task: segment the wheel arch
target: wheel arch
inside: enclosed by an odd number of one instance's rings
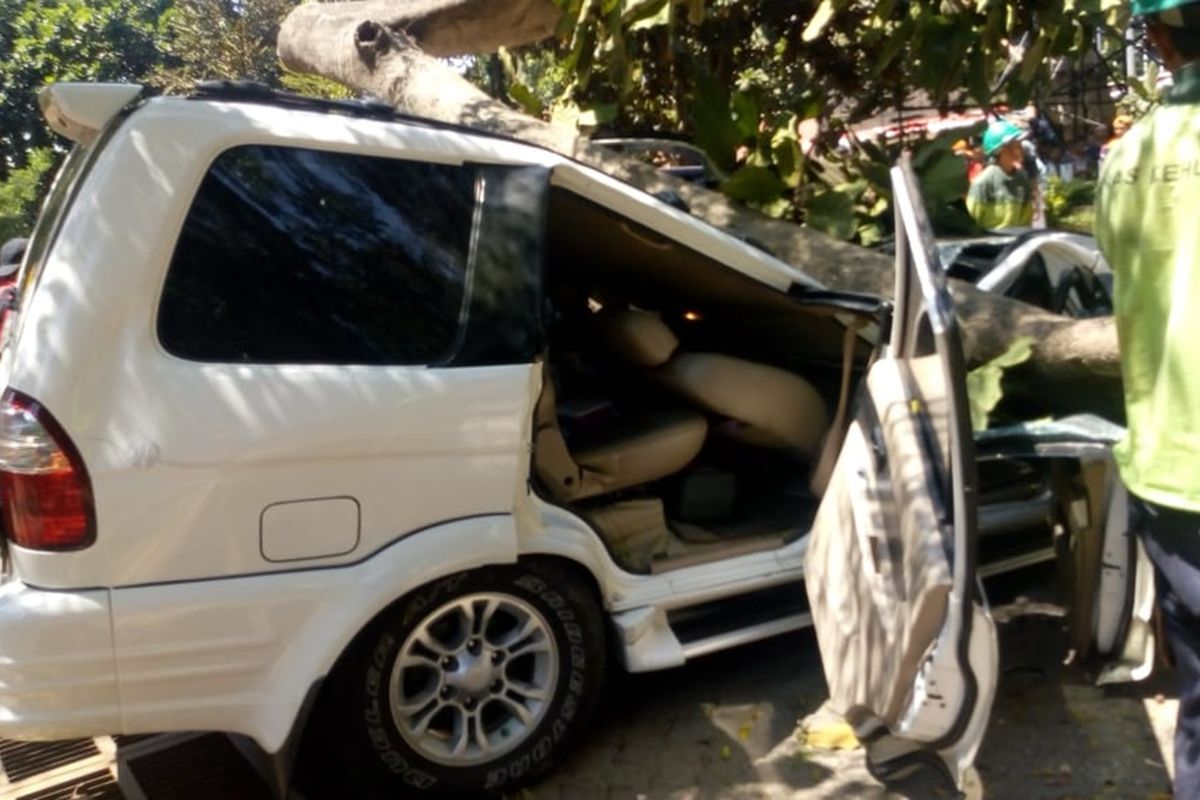
[[[414,591],[456,573],[517,562],[515,523],[511,514],[497,514],[447,521],[411,534],[353,568],[339,572],[324,587],[325,599],[311,608],[299,628],[291,632],[289,646],[280,652],[272,672],[273,684],[260,705],[258,718],[247,732],[268,754],[282,751],[288,742],[301,735],[311,715],[305,712],[304,701],[314,685],[323,684],[353,646],[388,611]]]
[[[591,637],[591,645],[583,645],[586,652],[599,654],[595,668],[583,666],[574,654],[561,656],[573,666],[594,676],[595,684],[561,678],[560,685],[578,693],[582,700],[576,705],[567,694],[560,709],[579,708],[578,717],[583,722],[559,739],[560,729],[553,729],[558,755],[547,758],[542,767],[528,773],[512,773],[521,785],[548,769],[579,737],[598,702],[604,675],[612,664],[611,653],[612,637],[597,578],[584,565],[565,557],[545,554],[531,554],[512,561],[483,564],[468,569],[447,573],[412,588],[382,607],[348,640],[326,674],[312,685],[312,704],[301,709],[283,751],[275,758],[285,776],[291,776],[294,765],[312,763],[338,741],[330,738],[330,730],[345,731],[348,687],[355,682],[361,687],[364,666],[377,665],[378,639],[392,639],[395,624],[410,625],[438,609],[441,600],[429,603],[422,593],[450,592],[441,599],[453,598],[457,592],[474,593],[482,590],[480,583],[505,591],[500,583],[484,577],[490,568],[498,571],[497,580],[510,580],[520,575],[515,594],[519,597],[526,589],[542,595],[568,625],[558,647],[576,646],[570,632],[572,622],[581,620],[579,613],[562,609],[563,597],[574,597],[574,610],[584,602],[592,607],[582,615],[593,619],[580,643]],[[574,718],[576,711],[562,711],[564,720]],[[550,729],[542,728],[542,737],[549,737]],[[298,771],[308,781],[314,777]],[[351,714],[352,719],[361,720],[361,715]],[[428,769],[417,764],[411,769]],[[456,791],[446,796],[460,796]]]
[[[599,576],[587,564],[564,555],[544,552],[533,552],[510,559],[494,553],[495,558],[478,562],[463,568],[449,568],[431,572],[426,579],[408,586],[384,602],[375,604],[374,611],[366,616],[355,630],[347,632],[324,669],[304,690],[305,696],[316,691],[314,701],[297,705],[290,725],[279,740],[283,743],[280,749],[286,751],[290,742],[299,742],[305,737],[308,725],[319,721],[327,695],[329,683],[328,679],[353,652],[358,644],[367,637],[400,604],[410,595],[452,575],[519,563],[532,565],[555,572],[569,572],[582,584],[592,598],[601,617],[607,622],[608,614]],[[614,640],[608,624],[602,630],[608,657],[613,655]]]

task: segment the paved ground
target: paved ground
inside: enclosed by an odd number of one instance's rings
[[[522,800],[806,800],[829,798],[951,798],[944,786],[919,781],[904,789],[886,792],[866,774],[860,751],[809,748],[796,733],[797,721],[819,708],[824,698],[822,671],[811,632],[802,632],[714,656],[668,672],[618,678],[610,688],[602,713],[584,746],[547,781],[521,794]],[[1085,798],[1130,798],[1160,800],[1170,796],[1163,746],[1169,740],[1174,704],[1169,698],[1169,675],[1146,686],[1102,690],[1094,688],[1084,670],[1064,667],[1059,619],[1028,616],[1002,626],[1003,673],[992,723],[977,765],[989,798],[1029,800],[1075,800]],[[154,763],[141,754],[154,747],[153,740],[107,742],[101,753],[57,770],[75,770],[72,781],[54,783],[63,790],[28,792],[30,778],[7,789],[0,777],[0,797],[85,800],[114,797],[187,798],[263,798],[266,790],[250,773],[229,766],[232,747],[215,736],[190,740],[191,754]],[[8,765],[7,743],[0,743],[0,758]],[[105,784],[103,773],[118,779]]]
[[[527,793],[533,800],[816,800],[820,798],[924,798],[953,796],[945,787],[922,780],[905,789],[886,793],[866,772],[860,750],[834,751],[807,748],[796,732],[797,721],[818,709],[824,698],[824,683],[812,633],[801,633],[716,656],[675,671],[625,679],[615,686],[609,712],[598,724],[587,745],[546,782]],[[1160,684],[1106,691],[1092,687],[1081,671],[1063,668],[1057,620],[1038,618],[1009,624],[1004,639],[1020,638],[1000,684],[995,715],[977,765],[989,799],[1072,800],[1079,798],[1169,798],[1169,780],[1151,719],[1158,718],[1161,736],[1168,738],[1174,703],[1156,699]]]

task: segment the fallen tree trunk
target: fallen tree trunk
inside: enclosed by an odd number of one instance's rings
[[[283,24],[277,42],[283,65],[297,72],[316,73],[382,99],[410,114],[511,136],[565,154],[653,194],[667,189],[687,201],[693,215],[738,237],[761,246],[830,288],[890,295],[893,281],[891,258],[796,225],[774,220],[737,204],[720,194],[681,180],[580,138],[574,131],[527,116],[484,94],[436,56],[477,53],[532,42],[552,35],[561,12],[550,0],[360,0],[353,2],[303,4],[292,11]],[[999,354],[1018,336],[1031,336],[1035,342],[1034,355],[1020,377],[1026,392],[1060,397],[1063,382],[1077,382],[1087,398],[1070,391],[1070,411],[1084,408],[1111,413],[1120,396],[1115,328],[1109,320],[1072,320],[960,284],[954,287],[969,363],[980,363]]]
[[[734,203],[723,195],[681,180],[580,138],[575,131],[538,120],[495,101],[434,56],[449,54],[443,49],[426,53],[425,40],[415,40],[416,11],[430,3],[369,0],[358,2],[305,4],[296,8],[283,23],[278,40],[279,56],[289,70],[317,73],[387,101],[403,111],[431,119],[469,125],[481,130],[508,135],[565,154],[651,193],[669,190],[683,198],[697,217],[732,234],[761,245],[830,288],[880,294],[892,291],[891,258],[790,223],[773,220]],[[513,5],[522,10],[540,4],[556,10],[551,0],[468,0],[454,4],[464,14],[466,6],[479,7],[485,15]],[[422,17],[423,30],[434,36],[434,19]],[[459,53],[486,52],[486,48],[465,49]],[[553,32],[553,24],[548,25],[545,36]]]

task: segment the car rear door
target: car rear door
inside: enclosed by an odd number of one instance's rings
[[[892,172],[897,224],[896,307],[887,348],[868,372],[836,466],[815,520],[806,556],[806,585],[833,707],[845,716],[866,747],[871,772],[882,780],[906,770],[915,760],[938,762],[962,788],[985,730],[996,683],[998,650],[994,625],[980,598],[976,573],[976,470],[966,391],[964,359],[951,300],[913,171],[906,156]]]

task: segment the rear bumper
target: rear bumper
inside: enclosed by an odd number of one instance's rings
[[[43,591],[12,580],[0,586],[0,738],[51,739],[108,733],[121,730],[118,687],[113,651],[109,595],[108,590]]]

